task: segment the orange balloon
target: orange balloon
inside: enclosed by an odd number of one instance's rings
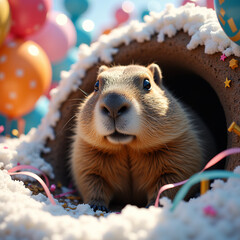
[[[13,40],[3,44],[0,50],[0,112],[10,118],[17,118],[29,113],[33,109],[35,104],[39,97],[47,91],[50,86],[52,73],[51,70],[51,64],[45,52],[41,48],[41,47],[32,41]]]

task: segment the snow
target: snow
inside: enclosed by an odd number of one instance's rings
[[[166,198],[161,199],[164,208],[159,208],[151,207],[148,209],[127,205],[120,214],[111,213],[104,217],[96,218],[93,212],[88,205],[78,205],[77,210],[66,211],[59,203],[55,206],[51,205],[49,201],[41,194],[32,197],[30,190],[26,189],[21,181],[13,181],[4,169],[0,174],[0,239],[86,239],[150,239],[239,239],[240,233],[240,180],[231,178],[226,182],[217,179],[212,185],[212,189],[200,197],[190,200],[190,202],[181,202],[174,212],[170,212],[171,202]],[[205,215],[203,209],[208,205],[213,206],[217,213],[215,217]],[[240,174],[240,166],[234,171]]]
[[[181,202],[174,212],[170,212],[171,202],[167,198],[162,199],[163,208],[158,208],[140,209],[134,206],[128,206],[124,208],[121,214],[108,214],[104,217],[96,218],[88,205],[81,204],[74,210],[64,209],[58,201],[56,206],[51,205],[50,201],[41,193],[34,197],[21,181],[13,180],[6,171],[19,163],[31,165],[47,173],[50,177],[54,177],[51,165],[45,162],[39,153],[51,151],[43,146],[47,138],[54,139],[55,135],[53,129],[60,117],[59,107],[67,98],[71,92],[76,90],[81,84],[87,70],[100,61],[110,63],[117,52],[120,45],[124,44],[128,45],[132,41],[144,42],[150,39],[152,35],[156,34],[160,45],[166,37],[173,37],[178,31],[182,30],[190,36],[190,41],[186,47],[186,51],[191,50],[201,45],[205,46],[205,54],[211,54],[222,51],[226,56],[233,55],[240,56],[240,47],[229,40],[219,25],[216,15],[213,10],[200,7],[194,7],[193,3],[181,7],[176,8],[172,5],[167,5],[165,11],[158,13],[151,12],[150,16],[146,16],[144,23],[133,21],[129,24],[100,37],[98,41],[89,46],[85,45],[80,45],[78,59],[69,72],[62,72],[59,86],[51,92],[52,98],[48,112],[37,129],[33,129],[26,135],[21,135],[19,139],[0,138],[0,239],[130,239],[239,239],[240,233],[240,179],[231,179],[226,182],[216,180],[213,185],[213,189],[202,196],[192,200],[187,203]],[[214,217],[204,215],[203,208],[209,205],[213,206],[218,214]],[[235,170],[240,174],[240,166]]]

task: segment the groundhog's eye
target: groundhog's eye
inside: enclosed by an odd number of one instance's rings
[[[98,80],[95,84],[94,89],[94,91],[98,91],[99,89],[99,82]]]
[[[151,85],[149,80],[148,79],[144,79],[143,83],[143,87],[144,89],[149,91],[150,89],[151,91]]]

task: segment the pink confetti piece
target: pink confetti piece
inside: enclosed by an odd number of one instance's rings
[[[53,183],[50,187],[50,191],[53,192],[56,190],[56,185],[54,184]]]
[[[2,125],[0,125],[0,135],[4,130],[4,126]]]
[[[221,61],[225,61],[226,57],[227,58],[225,54],[222,54],[220,58]]]
[[[6,146],[4,146],[3,149],[8,149],[8,147]]]
[[[203,210],[204,214],[209,216],[214,217],[217,215],[217,212],[213,206],[209,205],[210,206],[206,206]]]

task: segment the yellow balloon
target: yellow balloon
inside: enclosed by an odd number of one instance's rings
[[[7,0],[0,0],[0,47],[3,42],[10,28],[10,8]]]

